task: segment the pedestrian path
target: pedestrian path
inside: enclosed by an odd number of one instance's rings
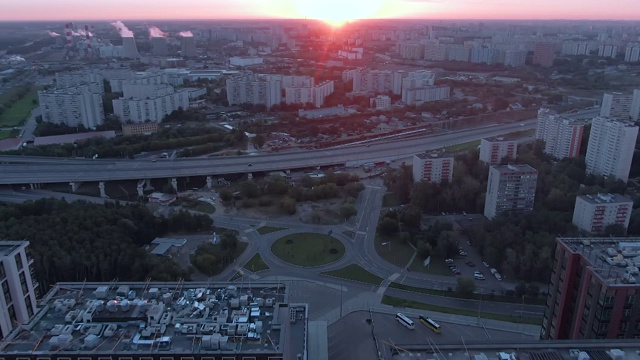
[[[387,289],[388,285],[399,277],[400,277],[401,274],[397,273],[393,273],[386,279],[382,282],[380,286],[376,292],[379,295],[383,295]]]

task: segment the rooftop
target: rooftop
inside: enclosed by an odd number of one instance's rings
[[[577,197],[589,203],[594,204],[619,203],[626,203],[633,202],[633,200],[627,197],[620,194],[603,194],[599,193],[594,195],[588,194],[584,195],[580,195]]]
[[[494,136],[492,137],[485,138],[481,139],[490,142],[505,142],[509,141],[512,142],[516,142],[515,140],[511,140],[506,138],[503,136]]]
[[[568,346],[550,345],[549,350],[529,343],[530,349],[525,346],[528,344],[517,344],[525,347],[513,348],[509,350],[493,350],[493,346],[485,350],[477,349],[468,351],[468,356],[466,351],[451,351],[445,346],[440,346],[438,350],[448,355],[448,359],[455,360],[488,360],[492,359],[501,360],[513,360],[517,359],[538,360],[569,360],[582,359],[605,360],[640,360],[640,356],[634,346],[629,347],[630,344],[621,343],[625,347],[617,348],[597,348],[590,345],[582,349],[578,343],[575,349]],[[392,355],[391,359],[430,359],[439,358],[439,354],[432,351],[418,350],[414,350],[409,346],[405,347],[399,346],[397,351],[391,351]],[[504,344],[504,348],[508,348],[508,344]]]
[[[0,257],[8,256],[11,255],[17,250],[24,246],[28,245],[28,241],[0,241]]]
[[[557,238],[558,242],[563,245],[573,253],[581,255],[584,260],[588,263],[588,267],[593,273],[597,275],[602,282],[611,286],[630,286],[639,287],[636,279],[639,275],[638,267],[640,266],[640,237],[604,237],[600,238]]]
[[[17,328],[0,345],[0,353],[29,354],[36,352],[75,356],[91,354],[133,354],[160,354],[272,354],[292,358],[305,352],[308,315],[307,304],[287,304],[286,286],[281,283],[264,283],[238,287],[226,283],[192,282],[152,283],[58,283],[43,299],[38,312],[27,324]]]
[[[506,165],[492,165],[491,168],[494,168],[501,173],[524,172],[533,172],[537,173],[536,169],[526,164],[510,164]]]
[[[449,153],[442,151],[444,152],[431,152],[421,153],[414,155],[416,156],[420,159],[425,160],[431,159],[448,158],[453,158],[453,155]]]

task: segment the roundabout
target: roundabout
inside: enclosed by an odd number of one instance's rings
[[[341,259],[345,254],[345,246],[341,241],[329,235],[317,233],[295,233],[287,235],[276,240],[271,247],[271,251],[278,259],[289,264],[304,267],[315,267],[333,263]]]

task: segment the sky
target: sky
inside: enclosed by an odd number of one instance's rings
[[[338,24],[345,21],[366,18],[458,19],[587,19],[610,20],[640,20],[639,0],[434,0],[178,0],[111,0],[105,1],[81,0],[0,0],[0,21],[13,20],[106,20],[163,19],[241,19],[264,18],[307,18],[324,20]]]

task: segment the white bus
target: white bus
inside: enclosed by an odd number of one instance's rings
[[[403,314],[401,313],[397,313],[395,317],[396,320],[406,327],[411,330],[414,330],[415,326],[414,322]]]

